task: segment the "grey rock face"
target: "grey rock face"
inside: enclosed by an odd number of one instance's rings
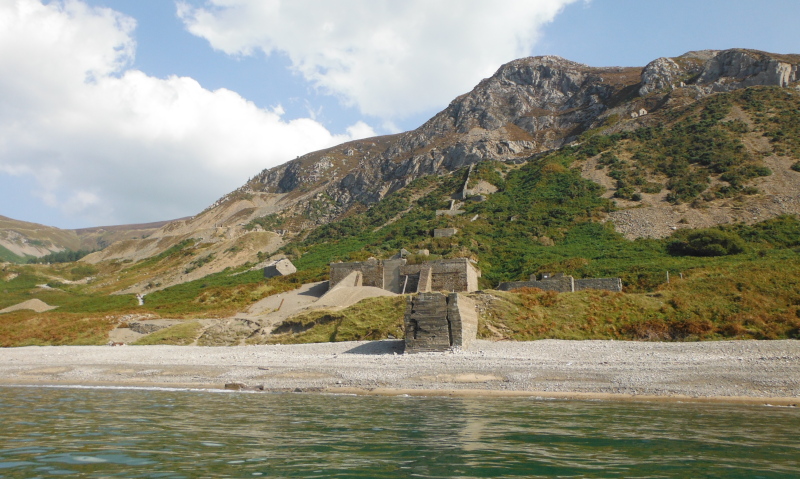
[[[669,58],[662,57],[651,62],[642,70],[641,81],[642,85],[639,89],[639,95],[644,96],[654,91],[672,87],[681,77],[685,72],[676,62]]]
[[[720,53],[706,63],[697,82],[705,92],[731,91],[751,86],[776,86],[785,87],[798,80],[798,64],[779,60],[761,52],[736,49],[738,50],[728,50]]]
[[[673,87],[685,86],[694,90],[694,97],[756,85],[790,86],[798,81],[800,56],[768,54],[751,50],[734,49],[720,52],[707,50],[688,53],[675,58],[658,58],[643,68],[596,68],[552,56],[522,58],[501,66],[494,75],[480,82],[472,91],[457,98],[444,110],[415,130],[401,134],[351,142],[328,150],[310,153],[279,167],[263,171],[245,187],[256,191],[279,193],[314,191],[325,193],[327,211],[321,212],[319,202],[314,206],[316,223],[329,222],[358,202],[371,204],[422,176],[447,174],[460,168],[486,160],[518,162],[539,152],[556,148],[575,140],[580,133],[603,123],[609,114],[640,110],[630,92],[657,100],[669,96]]]
[[[323,158],[319,152],[312,153],[287,164],[261,173],[250,186],[258,190],[283,193],[318,184],[321,177],[327,180],[326,194],[335,201],[331,208],[344,210],[355,201],[370,203],[424,175],[443,174],[485,160],[513,160],[530,156],[537,152],[559,147],[586,128],[607,108],[607,102],[622,86],[606,84],[602,75],[628,72],[635,83],[636,69],[597,69],[553,56],[520,59],[504,65],[491,77],[482,81],[473,91],[456,99],[444,110],[416,130],[399,135],[381,151],[365,151],[353,142],[341,148],[343,157],[359,158],[358,167],[328,176],[317,174]]]

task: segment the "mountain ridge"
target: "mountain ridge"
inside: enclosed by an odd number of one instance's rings
[[[355,168],[347,169],[350,162],[333,163],[341,158],[333,154],[338,148],[340,155],[354,156],[353,147],[375,139],[352,142],[320,152],[313,152],[280,166],[263,171],[237,191],[286,194],[302,188],[321,188],[332,200],[323,222],[345,213],[355,202],[372,203],[421,176],[446,173],[486,159],[512,160],[560,147],[577,139],[581,133],[601,126],[611,115],[628,116],[642,108],[648,111],[697,100],[710,94],[758,85],[788,86],[798,81],[799,55],[780,55],[745,49],[689,52],[674,59],[660,57],[644,67],[592,67],[553,56],[531,57],[515,60],[500,67],[492,77],[483,80],[470,92],[458,97],[444,110],[415,130],[394,136],[387,148],[379,154],[365,152]],[[326,184],[321,185],[321,173],[328,173]],[[683,90],[680,95],[670,96],[676,88]],[[647,117],[638,122],[647,124]]]
[[[142,239],[128,238],[85,258],[92,265],[104,261],[138,261],[158,255],[190,239],[206,251],[202,267],[196,268],[187,261],[180,269],[193,271],[191,277],[174,272],[155,281],[164,287],[231,266],[236,262],[260,261],[291,240],[318,227],[361,212],[421,177],[449,175],[463,168],[494,160],[513,165],[569,144],[577,144],[587,135],[620,133],[651,127],[667,120],[668,114],[712,95],[760,85],[797,89],[799,55],[785,55],[742,49],[718,51],[700,50],[669,58],[659,58],[642,67],[593,67],[554,56],[528,57],[508,62],[414,131],[357,140],[303,155],[282,165],[261,171],[243,186],[226,195],[195,216],[166,224]],[[633,210],[625,198],[615,197],[615,181],[587,170],[585,175],[609,186],[607,195],[625,211],[610,217],[629,238],[644,236],[666,237],[688,215],[674,211],[683,207],[665,202],[666,193],[644,199],[658,202],[656,214],[669,218],[654,226],[643,220],[645,209]],[[701,227],[728,221],[724,215],[708,215],[695,223]],[[231,254],[246,244],[247,255]],[[145,288],[143,282],[132,290]]]

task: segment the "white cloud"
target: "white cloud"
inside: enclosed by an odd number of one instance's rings
[[[178,2],[178,13],[191,33],[208,40],[214,48],[232,55],[249,55],[258,50],[266,53],[281,52],[288,56],[294,69],[322,90],[339,96],[346,104],[355,105],[364,113],[388,119],[400,118],[436,107],[469,90],[481,79],[492,74],[502,63],[530,54],[539,34],[540,27],[553,19],[562,8],[575,0],[403,0],[345,0],[336,2],[308,0],[206,0],[206,7],[194,7],[185,2]]]
[[[375,135],[369,126],[360,122],[349,128],[346,135],[334,135],[313,119],[283,120],[283,108],[261,109],[230,90],[208,91],[191,78],[173,76],[162,80],[129,68],[135,51],[134,20],[108,9],[92,8],[77,0],[54,1],[44,5],[38,0],[0,1],[0,131],[0,183],[24,175],[33,175],[40,189],[33,193],[45,204],[58,207],[71,223],[83,225],[165,219],[196,213],[263,168],[276,165],[298,155],[355,138]]]

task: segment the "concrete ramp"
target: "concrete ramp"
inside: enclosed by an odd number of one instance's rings
[[[300,288],[264,298],[251,306],[246,313],[237,314],[234,318],[257,323],[262,333],[268,335],[272,328],[291,317],[304,312],[319,309],[336,310],[346,308],[366,298],[386,296],[396,296],[396,294],[376,287],[364,286],[346,286],[361,284],[361,272],[353,272],[345,277],[330,290],[328,281],[301,285]]]
[[[380,288],[368,286],[341,286],[340,282],[336,287],[324,295],[317,301],[310,306],[315,309],[342,309],[350,306],[364,299],[376,297],[391,296],[396,296],[397,294]]]
[[[281,320],[309,306],[323,296],[328,289],[328,283],[326,282],[311,283],[305,284],[294,290],[267,297],[250,306],[246,314],[241,316],[252,319],[259,319],[269,317]]]
[[[330,292],[343,287],[361,287],[363,284],[363,273],[360,271],[352,271],[343,278],[330,287]]]

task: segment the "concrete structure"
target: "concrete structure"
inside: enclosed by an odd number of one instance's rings
[[[450,206],[448,210],[436,210],[436,216],[443,216],[441,215],[450,216],[456,216],[464,213],[466,211],[459,209],[459,203],[455,200],[451,200]]]
[[[622,292],[622,284],[620,278],[597,278],[575,279],[571,276],[565,276],[561,274],[555,275],[549,275],[545,274],[541,280],[537,280],[535,275],[531,275],[530,281],[508,282],[500,283],[497,289],[503,291],[509,291],[515,289],[527,287],[530,288],[537,288],[548,291],[565,292],[572,292],[593,289],[604,290],[618,292]]]
[[[401,274],[407,282],[404,293],[415,292],[443,291],[452,292],[470,292],[478,290],[478,279],[481,275],[480,271],[467,258],[456,258],[409,265],[404,265],[401,270]]]
[[[384,260],[378,260],[373,258],[363,262],[334,263],[330,264],[330,288],[334,287],[353,272],[359,272],[361,276],[361,285],[366,286],[372,286],[401,294],[436,291],[459,292],[478,291],[478,279],[481,275],[480,271],[467,258],[460,258],[427,262],[419,264],[407,264],[407,260],[403,258]]]
[[[269,278],[277,276],[285,276],[296,272],[298,270],[296,268],[289,259],[284,258],[268,264],[264,267],[263,272],[265,278]]]
[[[352,271],[345,277],[334,285],[329,287],[328,291],[332,291],[337,288],[342,287],[363,287],[363,275],[361,271]]]
[[[465,200],[469,197],[471,193],[468,187],[469,181],[475,165],[470,165],[468,169],[467,175],[463,185],[462,190],[459,196],[461,200]]]
[[[436,237],[451,237],[458,233],[458,229],[456,228],[441,228],[439,229],[434,229],[433,232],[433,236]]]
[[[442,293],[422,293],[408,297],[406,312],[404,319],[405,333],[405,353],[445,351],[454,348],[468,348],[475,339],[477,334],[478,316],[474,301],[467,297],[456,293],[446,295]]]

